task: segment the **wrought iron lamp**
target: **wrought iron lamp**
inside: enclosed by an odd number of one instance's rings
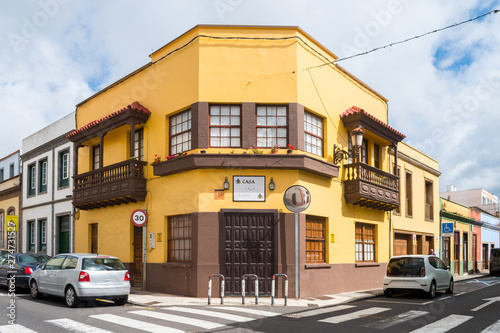
[[[361,147],[363,140],[363,136],[365,132],[359,124],[358,126],[351,131],[351,135],[353,146],[353,150],[343,150],[336,145],[334,145],[333,160],[334,164],[339,164],[342,160],[350,158],[355,158],[357,155],[359,147]]]
[[[272,176],[269,184],[269,190],[275,190],[275,184],[273,180],[273,178]]]

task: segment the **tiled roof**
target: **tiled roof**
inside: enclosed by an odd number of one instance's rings
[[[359,114],[363,114],[365,115],[372,120],[383,126],[394,133],[404,138],[407,136],[403,134],[377,118],[370,114],[364,110],[356,106],[352,106],[341,114],[340,115],[341,119],[345,118],[351,115]]]
[[[151,113],[147,108],[143,106],[138,102],[136,101],[124,108],[114,112],[100,119],[94,121],[74,131],[67,135],[68,139],[75,135],[91,128],[105,121],[113,118],[129,110],[133,110],[139,113],[144,113],[142,114],[150,115]]]

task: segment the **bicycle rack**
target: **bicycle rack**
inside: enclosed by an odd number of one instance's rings
[[[247,277],[251,278],[251,277],[255,278],[255,303],[257,306],[258,302],[258,276],[255,274],[244,274],[242,277],[241,285],[242,293],[242,303],[244,306],[245,302],[245,278]]]
[[[285,278],[284,295],[284,306],[287,306],[288,290],[288,278],[286,274],[274,274],[272,277],[271,297],[271,306],[275,305],[274,304],[275,294],[275,278],[278,277],[283,277]]]
[[[211,303],[211,299],[212,283],[212,278],[215,277],[220,277],[221,285],[220,289],[221,295],[221,304],[224,304],[224,295],[225,279],[224,275],[220,274],[212,274],[209,276],[208,285],[208,305],[212,304]]]

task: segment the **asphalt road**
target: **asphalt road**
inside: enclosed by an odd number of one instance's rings
[[[94,302],[75,309],[68,309],[63,300],[55,297],[46,297],[40,300],[32,300],[28,291],[17,291],[16,298],[9,297],[5,288],[0,288],[0,307],[2,315],[0,322],[0,333],[21,332],[196,332],[327,332],[431,332],[480,332],[489,328],[491,332],[500,332],[500,277],[486,277],[476,280],[462,281],[455,284],[455,292],[452,296],[440,292],[434,300],[430,300],[419,294],[401,294],[391,298],[377,297],[329,307],[310,307],[258,306],[252,305],[231,307],[227,306],[187,306],[152,308],[133,306],[118,306],[104,302]],[[15,325],[8,324],[11,314],[15,314]],[[10,306],[15,299],[15,308]]]

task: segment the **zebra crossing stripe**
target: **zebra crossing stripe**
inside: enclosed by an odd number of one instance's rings
[[[418,311],[412,310],[407,312],[372,323],[366,324],[362,326],[366,327],[380,329],[385,329],[392,326],[408,321],[421,316],[428,314],[430,312],[424,311]]]
[[[330,308],[322,308],[308,311],[300,313],[288,314],[284,315],[285,317],[294,318],[301,318],[314,316],[327,313],[338,311],[355,307],[356,306],[350,305],[340,305]]]
[[[263,317],[272,317],[280,315],[280,313],[277,313],[268,311],[253,309],[242,307],[225,307],[227,306],[223,307],[217,308],[217,310],[225,310],[237,312],[241,312],[255,315]]]
[[[0,326],[0,332],[5,333],[37,333],[37,332],[18,324],[10,324],[6,325]]]
[[[60,319],[48,320],[44,321],[47,322],[71,332],[92,333],[112,333],[111,331],[105,330],[76,321],[66,318]]]
[[[332,317],[321,320],[318,322],[335,323],[340,323],[351,320],[356,319],[358,319],[365,316],[372,315],[386,311],[390,310],[390,308],[374,307],[370,308],[342,315]]]
[[[183,316],[157,312],[145,310],[140,310],[136,311],[130,311],[127,313],[158,319],[180,323],[203,328],[208,330],[218,328],[225,326],[226,325],[217,323]]]
[[[102,314],[98,315],[90,315],[89,317],[128,327],[149,332],[156,333],[183,333],[184,331],[176,329],[154,324],[138,320],[136,320],[116,315],[110,314]]]
[[[163,310],[172,311],[182,312],[187,313],[194,314],[211,317],[214,317],[231,321],[236,322],[246,322],[251,321],[256,319],[252,318],[236,315],[215,311],[211,311],[198,309],[189,308],[171,307],[166,308],[162,308]]]
[[[500,319],[493,324],[488,327],[479,333],[488,333],[500,332]]]
[[[412,333],[439,333],[446,332],[452,329],[452,328],[456,327],[473,318],[472,316],[460,315],[451,315],[442,319],[422,327],[416,330],[412,331]]]

